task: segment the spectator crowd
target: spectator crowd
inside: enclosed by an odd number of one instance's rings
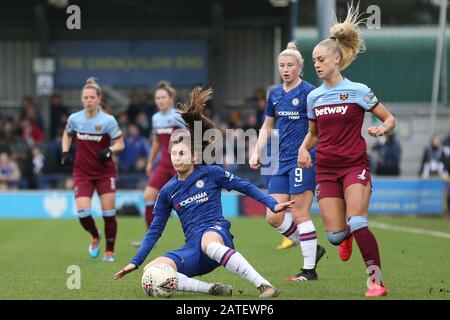
[[[49,137],[46,136],[41,115],[38,107],[31,96],[23,96],[20,107],[10,114],[0,113],[0,190],[13,189],[72,188],[71,169],[60,165],[61,155],[61,139],[69,114],[80,109],[66,106],[58,93],[51,97]],[[151,147],[152,116],[157,110],[149,93],[130,90],[130,103],[125,112],[114,114],[122,130],[126,147],[125,151],[115,157],[119,174],[118,188],[143,188],[147,181],[145,170]],[[263,122],[266,100],[266,89],[256,89],[254,96],[244,102],[245,108],[240,105],[226,107],[228,112],[215,115],[211,107],[207,106],[205,113],[215,121],[216,126],[222,133],[225,138],[223,142],[224,168],[239,175],[260,187],[265,187],[263,178],[259,175],[259,171],[251,170],[248,165],[249,149],[257,141],[247,138],[242,140],[245,130],[254,129],[257,133]],[[371,159],[371,169],[375,175],[386,176],[399,176],[402,150],[395,133],[379,139],[368,151]],[[443,140],[438,136],[432,137],[430,146],[425,149],[418,175],[424,178],[435,177],[447,177],[450,170],[450,131]],[[224,147],[232,143],[234,147],[231,151]],[[111,108],[105,107],[106,111],[112,113]],[[237,164],[238,159],[241,163],[244,158],[244,164]],[[226,129],[243,129],[232,131]],[[245,140],[244,144],[236,142]],[[224,120],[223,114],[228,115]]]

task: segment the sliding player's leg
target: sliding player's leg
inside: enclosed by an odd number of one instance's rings
[[[205,255],[215,262],[221,265],[231,272],[238,275],[253,284],[261,292],[260,297],[275,297],[279,295],[278,291],[270,282],[260,275],[246,259],[237,251],[234,248],[231,235],[228,230],[220,226],[217,226],[210,228],[203,234],[201,242],[201,249]]]
[[[154,260],[145,267],[144,270],[151,265],[162,263],[166,263],[177,271],[178,279],[178,286],[177,291],[184,292],[203,293],[212,295],[227,296],[232,296],[232,288],[219,282],[217,283],[209,283],[193,278],[195,276],[205,274],[213,270],[216,266],[211,266],[211,262],[207,267],[207,270],[201,270],[201,262],[203,253],[199,249],[199,243],[189,245],[189,243],[179,249],[168,252],[165,255]]]

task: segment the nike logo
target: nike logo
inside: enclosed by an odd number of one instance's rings
[[[298,184],[294,184],[294,187],[297,187],[302,185],[302,183]]]
[[[177,193],[177,192],[171,196],[169,200],[172,200],[175,196]]]

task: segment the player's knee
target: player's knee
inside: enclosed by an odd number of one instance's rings
[[[78,209],[77,212],[79,218],[85,218],[89,216],[91,216],[91,208],[86,208],[82,209]]]
[[[224,246],[218,242],[210,242],[210,243],[206,245],[206,250],[204,250],[204,251],[208,257],[214,260],[216,260],[216,257],[221,250],[221,248]]]
[[[113,210],[103,210],[103,217],[112,217],[116,216],[116,209],[111,209]]]
[[[352,216],[349,221],[349,225],[351,232],[367,227],[368,227],[368,218],[364,216]]]
[[[338,245],[340,245],[345,239],[347,234],[346,230],[342,230],[344,231],[334,232],[327,232],[327,237],[330,243],[337,246]]]

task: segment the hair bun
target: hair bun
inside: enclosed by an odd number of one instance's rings
[[[296,50],[298,50],[297,46],[295,42],[289,42],[287,45],[287,49]]]
[[[171,85],[169,81],[165,80],[161,80],[157,85],[157,88],[164,88],[171,87]]]
[[[94,77],[91,77],[86,80],[86,84],[95,84],[96,86],[97,82],[99,80]]]

